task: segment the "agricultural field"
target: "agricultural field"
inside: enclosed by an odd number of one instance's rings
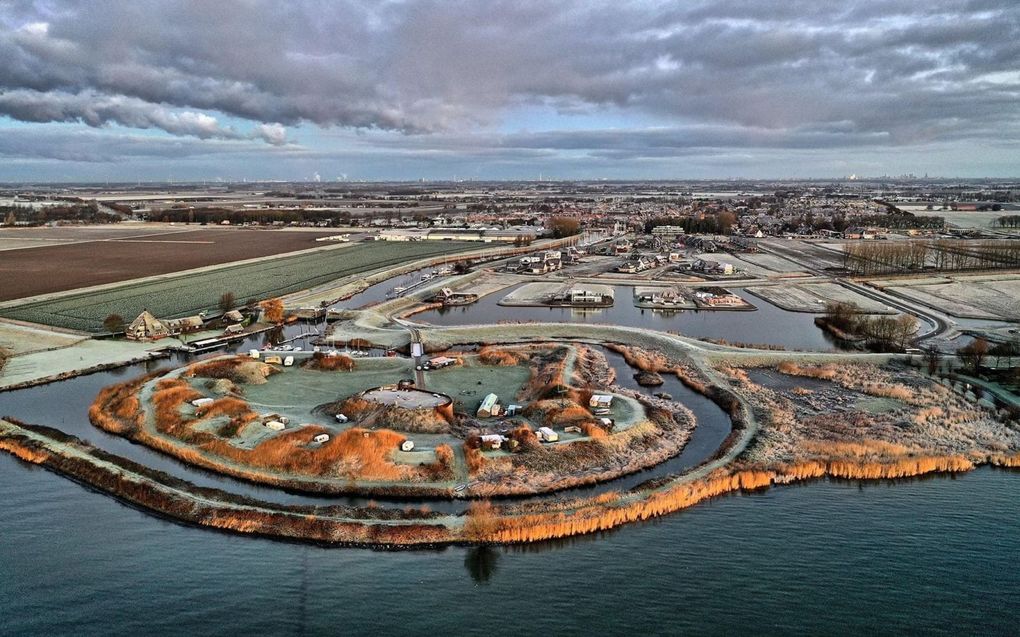
[[[740,261],[745,262],[776,273],[794,273],[803,272],[803,267],[787,259],[773,254],[765,253],[741,253],[733,256]]]
[[[154,225],[126,226],[32,228],[0,230],[0,277],[4,282],[0,289],[0,302],[156,275],[315,248],[324,245],[315,239],[336,232],[298,232],[210,227]]]
[[[944,311],[956,317],[979,319],[1020,320],[1020,279],[1013,275],[961,277],[942,282],[937,279],[929,283],[914,283],[897,281],[898,285],[887,285],[886,288],[904,297]]]
[[[479,248],[477,244],[458,242],[373,242],[244,264],[136,284],[127,284],[96,291],[65,295],[57,299],[40,301],[0,310],[0,316],[36,323],[95,332],[101,331],[104,318],[115,312],[130,321],[145,308],[160,318],[181,317],[216,308],[223,292],[233,292],[239,304],[250,298],[262,299],[279,296],[345,277],[416,260]]]
[[[854,303],[862,312],[874,314],[896,314],[896,312],[884,304],[834,283],[797,284],[786,284],[749,287],[747,291],[785,310],[814,313],[824,312],[827,303],[832,302]]]

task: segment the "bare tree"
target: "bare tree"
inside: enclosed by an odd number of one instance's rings
[[[933,375],[938,371],[941,357],[941,350],[935,345],[929,345],[923,349],[924,353],[924,358],[926,362],[928,374]]]
[[[977,338],[969,344],[958,349],[956,353],[961,362],[974,374],[978,374],[983,363],[989,351],[989,344],[984,338]]]

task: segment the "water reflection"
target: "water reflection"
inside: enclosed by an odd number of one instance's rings
[[[464,566],[473,581],[480,584],[487,584],[498,569],[498,563],[501,556],[499,549],[489,545],[483,545],[467,549],[464,560]]]

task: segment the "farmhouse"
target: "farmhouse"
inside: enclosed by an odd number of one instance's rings
[[[143,310],[134,321],[130,324],[126,330],[125,335],[128,339],[135,340],[156,340],[170,336],[171,332],[167,325],[155,317],[147,310]]]
[[[204,324],[204,319],[200,316],[192,316],[178,319],[170,319],[166,321],[166,325],[171,334],[178,334],[186,332],[195,331],[201,329]]]

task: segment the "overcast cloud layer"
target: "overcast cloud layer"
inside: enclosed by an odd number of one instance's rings
[[[169,171],[179,178],[300,178],[314,173],[355,178],[572,177],[832,176],[914,171],[967,176],[1016,176],[1020,174],[1020,8],[1016,0],[893,0],[866,2],[719,0],[708,2],[338,2],[184,1],[78,2],[14,0],[0,5],[0,179],[165,179]]]

